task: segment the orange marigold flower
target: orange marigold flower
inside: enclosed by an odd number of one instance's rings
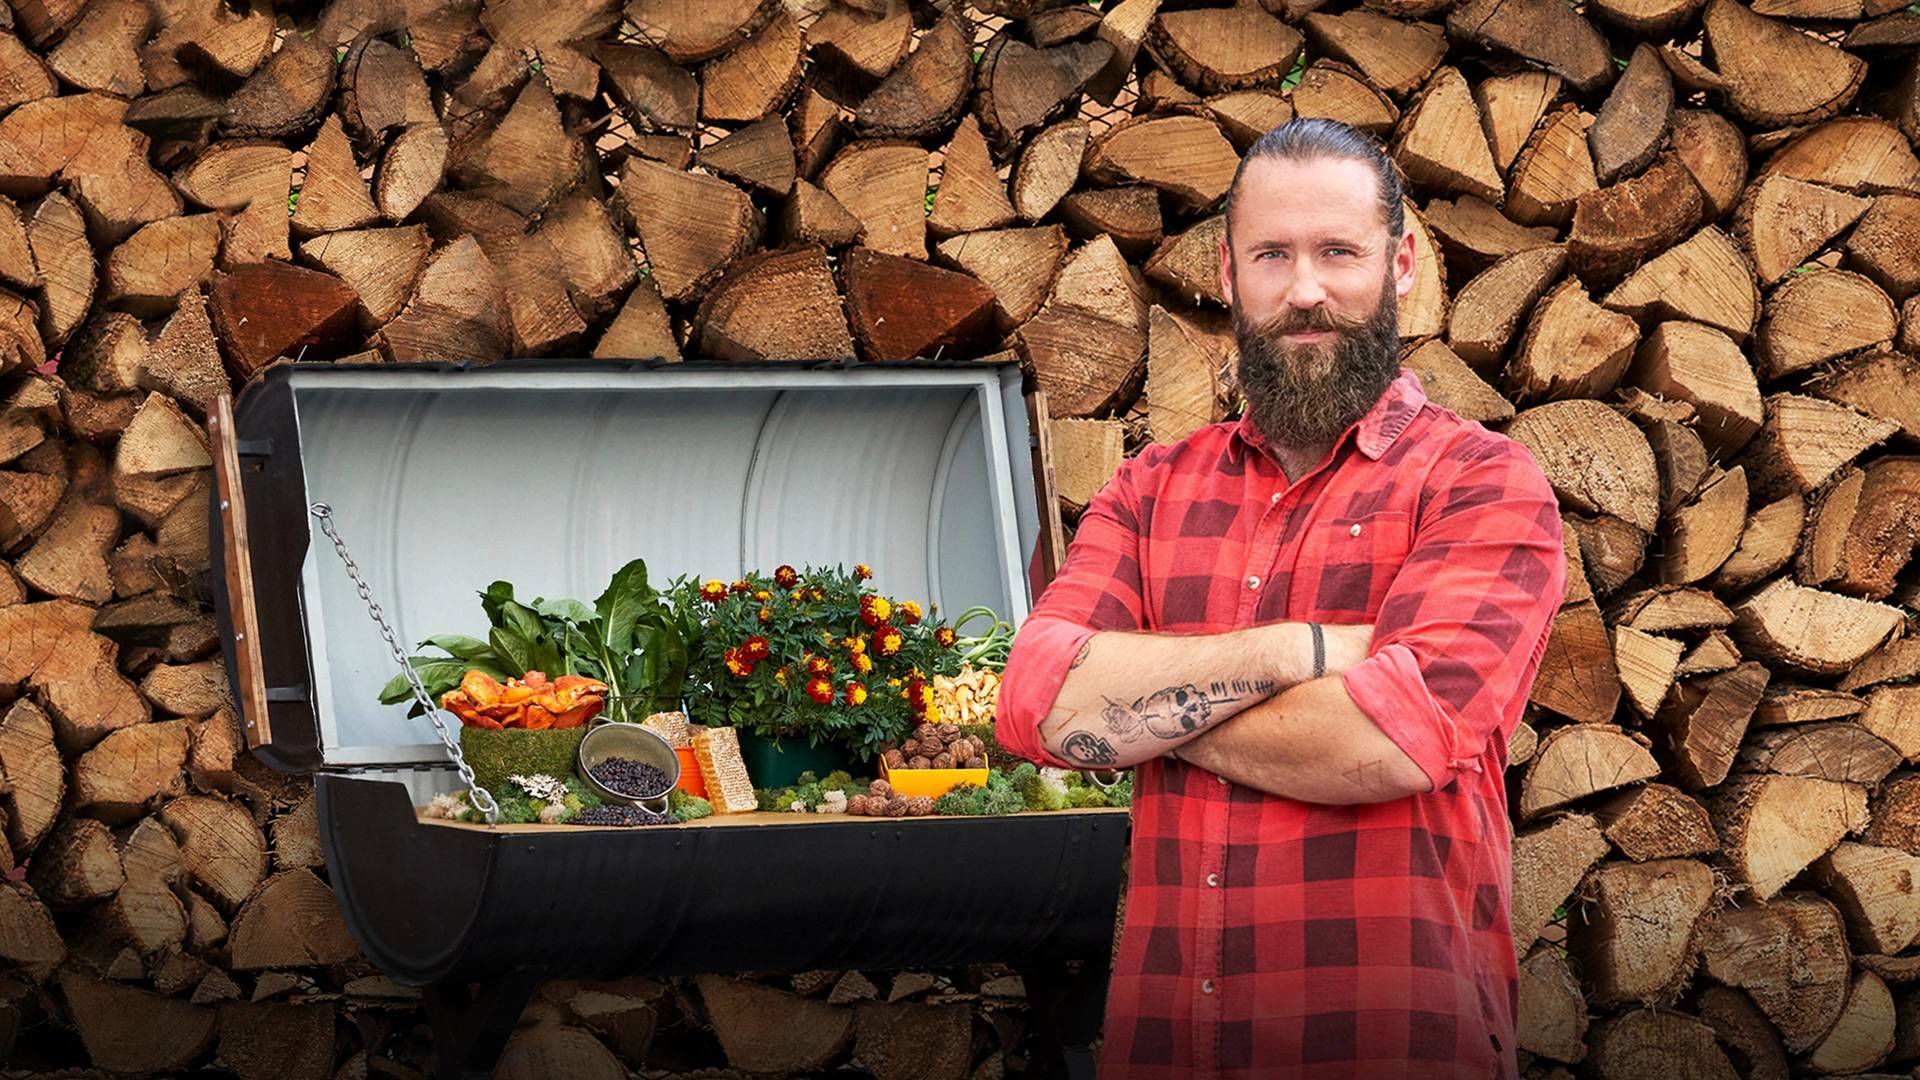
[[[761,624],[765,624],[770,621],[772,612],[769,608],[762,607],[758,612],[758,620]]]
[[[701,597],[711,603],[718,603],[725,599],[727,592],[727,587],[725,583],[718,580],[709,580],[702,585],[700,589]]]
[[[799,589],[795,589],[790,594],[790,599],[796,602],[802,601],[806,599],[806,594],[805,590]]]
[[[732,674],[738,677],[748,677],[754,672],[755,664],[737,648],[729,648],[725,654],[725,662],[728,669]]]
[[[790,565],[782,564],[774,571],[774,581],[781,589],[792,589],[798,582],[799,578],[796,569]]]
[[[825,591],[817,587],[809,590],[811,598],[815,601],[821,601],[825,599]]]
[[[854,668],[863,675],[873,671],[874,663],[870,656],[864,653],[858,653],[853,656],[852,661]]]
[[[941,626],[935,632],[935,641],[943,648],[952,648],[957,640],[957,635],[953,628],[946,626]]]
[[[742,643],[740,650],[747,660],[756,661],[766,659],[770,654],[770,647],[768,642],[764,637],[754,636],[748,638]]]
[[[865,652],[867,648],[867,642],[864,635],[850,636],[842,640],[842,645],[852,654],[860,654]]]
[[[897,655],[904,643],[904,635],[896,628],[889,626],[883,626],[876,629],[875,639],[878,652],[883,656]]]
[[[891,606],[885,598],[877,595],[862,596],[860,603],[860,617],[868,625],[877,628],[886,622],[891,614]]]
[[[762,603],[770,602],[771,598],[771,594],[768,590],[762,589],[754,592],[754,599]]]
[[[923,616],[923,610],[917,602],[910,600],[906,600],[899,603],[901,621],[909,625],[917,624]]]
[[[774,679],[779,685],[784,686],[788,685],[789,675],[788,667],[783,666],[775,672]]]
[[[831,662],[824,657],[809,655],[805,662],[807,672],[814,676],[823,676],[830,675],[833,670]]]
[[[873,576],[873,571],[867,564],[856,564],[854,570],[856,577],[860,580],[870,580]]]
[[[830,704],[834,700],[835,692],[832,682],[824,677],[816,677],[808,681],[805,688],[807,695],[816,702],[822,704]]]
[[[737,580],[729,587],[731,592],[736,593],[746,593],[751,590],[751,586],[749,582],[745,580]]]
[[[846,703],[851,706],[857,706],[865,704],[868,698],[868,691],[864,684],[857,682],[850,682],[844,690]]]

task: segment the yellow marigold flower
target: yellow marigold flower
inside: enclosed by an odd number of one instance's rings
[[[776,671],[774,676],[775,680],[779,685],[784,686],[788,684],[788,670],[783,667]]]
[[[889,686],[897,688],[901,687],[901,679],[897,678],[889,678],[888,681]]]
[[[804,601],[805,597],[805,590],[801,589],[794,589],[790,594],[790,599],[796,602]]]
[[[904,642],[904,638],[900,631],[895,628],[889,627],[879,633],[877,643],[878,650],[882,656],[891,656],[898,653]]]
[[[850,682],[845,689],[845,698],[848,705],[855,706],[863,705],[868,699],[868,690],[863,684],[856,682]]]
[[[873,570],[867,565],[863,563],[856,565],[854,569],[856,575],[859,580],[870,580],[873,576]]]
[[[867,648],[867,641],[864,635],[846,638],[843,643],[850,653],[859,654],[866,652]]]
[[[920,605],[912,600],[900,601],[899,607],[903,615],[903,620],[910,625],[918,622],[923,616],[923,611]]]
[[[758,621],[763,624],[769,622],[772,614],[771,609],[763,607],[758,612]]]
[[[702,598],[712,603],[718,603],[726,598],[728,588],[724,582],[717,580],[708,580],[701,586],[700,593]]]
[[[874,664],[871,658],[864,653],[856,653],[853,657],[853,665],[857,671],[863,674],[870,673],[873,669]]]
[[[758,602],[765,603],[771,600],[771,593],[767,590],[762,589],[755,592],[754,597]]]

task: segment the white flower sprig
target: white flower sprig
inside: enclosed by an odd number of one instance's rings
[[[508,777],[510,782],[518,786],[531,797],[549,802],[562,802],[567,794],[564,782],[548,774],[536,774],[529,776],[515,774]]]

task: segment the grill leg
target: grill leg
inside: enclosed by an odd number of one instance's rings
[[[429,985],[425,997],[438,1065],[438,1076],[445,1080],[482,1080],[492,1075],[494,1067],[528,1001],[543,979],[538,971],[521,969],[506,975],[477,983],[454,982]]]
[[[1088,960],[1074,968],[1059,962],[1030,965],[1014,965],[1026,986],[1031,1023],[1026,1040],[1030,1074],[1045,1077],[1065,1077],[1069,1080],[1094,1080],[1096,1064],[1092,1046],[1101,1034],[1109,973],[1107,959]]]

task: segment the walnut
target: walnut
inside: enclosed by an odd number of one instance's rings
[[[940,737],[949,742],[959,737],[961,733],[958,725],[953,723],[943,723],[938,725],[937,730]]]
[[[970,757],[956,764],[955,768],[970,769],[976,769],[984,767],[984,761],[977,757]]]
[[[891,769],[904,768],[907,758],[901,749],[893,748],[886,751],[884,757],[887,767]]]
[[[893,791],[889,783],[883,779],[876,779],[870,783],[869,794],[883,800],[892,797]]]
[[[985,757],[987,748],[984,741],[979,735],[970,735],[966,737],[974,752],[974,756]]]
[[[856,794],[847,798],[847,814],[852,815],[863,816],[868,814],[868,796]]]
[[[909,802],[907,798],[895,795],[886,802],[885,816],[893,818],[903,817],[907,815]]]
[[[927,769],[932,767],[932,760],[926,757],[917,755],[909,759],[908,766],[911,769]]]
[[[952,754],[943,752],[935,756],[932,760],[932,767],[936,769],[950,769],[955,767],[955,762]]]
[[[905,799],[906,807],[907,816],[928,816],[934,812],[934,799],[924,796],[914,796]]]
[[[914,730],[913,737],[923,742],[936,740],[940,737],[937,727],[930,723],[921,723]]]
[[[909,757],[917,755],[921,752],[921,745],[919,739],[908,739],[902,744],[901,749],[902,753]]]
[[[931,759],[945,752],[947,748],[941,741],[922,741],[919,750],[919,755]]]

